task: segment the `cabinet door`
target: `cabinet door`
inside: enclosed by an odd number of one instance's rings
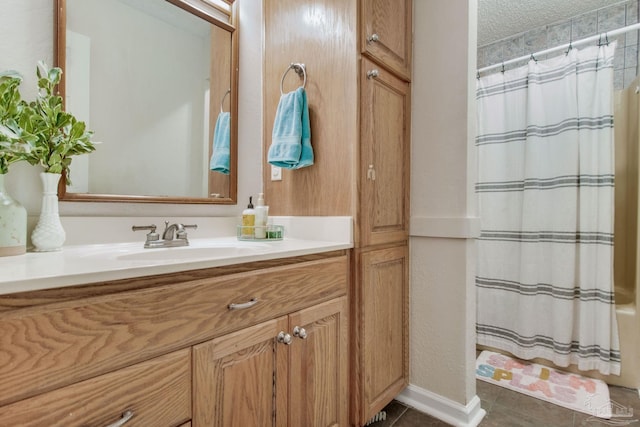
[[[412,0],[360,0],[360,36],[361,52],[381,62],[406,80],[410,80],[411,67],[412,37]]]
[[[293,339],[291,346],[290,373],[290,396],[289,409],[290,413],[289,426],[323,427],[348,425],[348,398],[347,365],[348,309],[346,296],[298,312],[290,315],[290,326]]]
[[[193,427],[212,427],[287,426],[287,402],[288,352],[289,346],[279,343],[276,338],[279,332],[286,332],[288,325],[286,316],[235,332],[196,346],[193,351],[194,377],[193,401],[194,399]]]
[[[410,86],[370,61],[363,59],[361,70],[361,117],[360,170],[359,247],[391,242],[403,241],[408,238],[409,207],[410,151]]]
[[[409,347],[408,320],[408,246],[400,246],[360,253],[359,272],[361,276],[361,284],[355,291],[356,315],[362,322],[353,329],[357,348],[359,346],[357,375],[355,396],[359,397],[359,401],[356,405],[356,421],[362,425],[385,406],[408,385],[408,354]]]

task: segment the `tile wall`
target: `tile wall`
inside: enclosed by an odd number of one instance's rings
[[[639,6],[640,0],[629,0],[616,3],[610,6],[582,14],[569,19],[542,27],[534,28],[511,37],[478,47],[477,58],[479,68],[495,64],[564,44],[587,37],[599,34],[639,22]],[[638,62],[638,31],[633,31],[611,38],[618,41],[615,55],[614,76],[614,85],[617,90],[628,86],[637,74]],[[525,64],[527,59],[520,63],[516,63],[506,68],[515,67]],[[547,56],[557,56],[561,52],[553,52]],[[536,59],[547,59],[543,57]]]

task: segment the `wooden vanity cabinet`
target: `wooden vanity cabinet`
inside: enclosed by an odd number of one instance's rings
[[[134,414],[124,426],[187,427],[219,425],[346,426],[347,408],[348,330],[346,298],[349,280],[350,255],[345,250],[325,253],[119,281],[0,297],[0,425],[41,426],[108,426],[123,418],[128,410]],[[278,342],[278,335],[281,331],[291,336],[290,346]],[[295,325],[305,329],[307,339],[294,336]]]
[[[300,426],[317,427],[344,426],[348,424],[347,398],[347,299],[343,297],[215,339],[194,347],[194,427],[205,426],[228,427],[263,426]]]

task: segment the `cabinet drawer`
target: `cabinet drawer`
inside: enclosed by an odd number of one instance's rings
[[[179,426],[191,419],[191,349],[185,349],[60,389],[11,404],[0,408],[0,425],[32,427],[39,426],[62,426],[66,427],[81,426],[108,426],[126,416],[125,412],[130,411],[131,418],[125,425],[129,427],[141,426],[170,427]]]
[[[0,314],[0,406],[61,387],[201,342],[229,332],[346,294],[348,275],[348,259],[346,254],[329,258],[211,278],[187,281],[176,284],[25,309]],[[229,310],[229,304],[245,304],[253,299],[258,302],[247,309]]]

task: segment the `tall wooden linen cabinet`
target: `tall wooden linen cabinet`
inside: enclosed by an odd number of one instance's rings
[[[349,400],[350,425],[362,426],[408,385],[409,310],[408,245],[409,213],[412,21],[412,0],[264,0],[264,173],[265,191],[271,214],[308,216],[343,215],[355,217],[354,248],[350,294],[349,396],[338,396]],[[304,63],[307,75],[306,87],[311,123],[311,140],[315,157],[315,164],[301,170],[282,170],[282,180],[272,182],[267,157],[275,115],[281,91],[292,91],[304,82],[293,72],[285,73],[291,63]]]

